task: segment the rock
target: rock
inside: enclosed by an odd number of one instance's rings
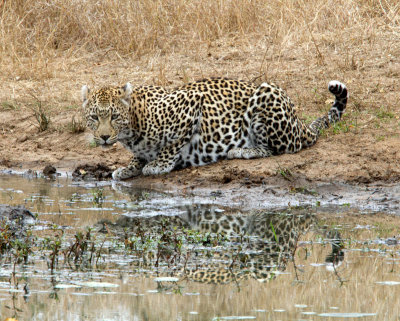
[[[14,235],[19,238],[25,234],[26,230],[26,226],[35,222],[35,217],[29,210],[22,206],[12,206],[0,204],[0,230],[5,228],[6,224],[8,230]]]
[[[0,219],[6,219],[16,221],[24,221],[28,220],[33,222],[35,219],[35,217],[29,210],[22,206],[13,206],[0,204]]]
[[[27,134],[23,134],[23,135],[17,138],[16,141],[16,142],[21,143],[22,143],[28,140],[28,136]]]
[[[386,244],[389,245],[396,245],[398,244],[398,240],[394,237],[390,238],[387,238],[385,241]]]
[[[43,174],[46,176],[50,176],[56,174],[57,171],[55,167],[51,165],[47,165],[43,170]]]
[[[98,164],[94,165],[85,164],[77,167],[72,174],[74,180],[102,180],[111,179],[113,170],[111,169],[106,165],[102,164]]]

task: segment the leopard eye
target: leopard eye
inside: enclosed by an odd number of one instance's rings
[[[111,119],[112,120],[114,120],[118,118],[118,115],[116,114],[112,114]]]
[[[98,120],[98,116],[96,115],[91,115],[91,118],[96,121]]]

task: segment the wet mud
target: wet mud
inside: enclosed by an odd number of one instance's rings
[[[257,209],[279,209],[294,206],[313,206],[322,211],[334,208],[346,210],[351,208],[366,212],[380,212],[400,214],[400,183],[380,182],[367,184],[349,183],[337,181],[311,181],[303,177],[299,176],[290,180],[280,177],[266,177],[253,180],[244,178],[224,184],[210,181],[195,182],[191,181],[183,183],[175,179],[148,177],[142,176],[129,181],[117,183],[114,185],[126,193],[130,193],[130,189],[134,187],[148,188],[160,191],[168,191],[172,193],[202,197],[213,196],[218,203],[246,210]]]
[[[45,174],[46,167],[43,172],[30,170],[17,172],[12,170],[0,171],[4,174],[21,174],[28,177],[37,177],[43,175],[54,179],[57,175],[68,176],[72,175],[74,181],[90,182],[97,181],[110,181],[115,189],[127,194],[135,193],[137,188],[143,188],[175,195],[198,197],[213,197],[218,203],[245,210],[258,209],[279,209],[296,206],[313,206],[322,211],[334,208],[345,210],[351,208],[366,212],[382,212],[396,214],[400,214],[400,183],[396,181],[378,181],[371,183],[346,182],[334,180],[311,180],[305,176],[281,173],[274,176],[255,176],[244,170],[238,171],[228,171],[222,176],[216,175],[212,178],[199,175],[199,168],[190,168],[158,176],[141,176],[125,181],[116,182],[111,179],[113,169],[103,164],[85,164],[77,166],[71,173],[59,171],[55,168],[51,167],[51,175]]]
[[[111,179],[113,170],[112,170],[107,166],[103,164],[98,164],[92,165],[88,164],[84,164],[75,168],[73,172],[72,173],[72,177],[76,180],[102,180]]]

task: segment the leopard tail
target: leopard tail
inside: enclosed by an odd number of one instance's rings
[[[308,147],[314,144],[318,138],[322,130],[329,128],[330,125],[340,121],[344,112],[346,108],[348,97],[348,91],[345,85],[338,81],[334,80],[329,82],[328,88],[331,93],[335,96],[335,100],[327,114],[314,120],[309,126],[305,126],[302,144],[303,147]]]

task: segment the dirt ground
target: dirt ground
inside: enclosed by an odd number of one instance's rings
[[[389,30],[376,40],[372,48],[367,40],[350,48],[338,48],[338,53],[331,53],[329,46],[321,46],[319,50],[324,58],[322,62],[312,48],[301,47],[294,53],[286,48],[277,54],[267,48],[263,39],[255,38],[245,45],[235,45],[231,39],[223,39],[210,44],[200,44],[195,53],[188,49],[161,55],[150,54],[141,58],[118,58],[112,55],[101,58],[84,57],[79,62],[58,60],[46,67],[52,74],[48,78],[21,77],[17,74],[0,74],[0,166],[4,169],[41,169],[50,164],[63,171],[72,171],[77,165],[102,163],[114,168],[126,165],[131,155],[118,144],[108,149],[90,146],[90,132],[78,132],[72,123],[72,118],[79,122],[81,118],[80,87],[87,83],[93,87],[108,84],[124,84],[127,80],[136,85],[145,84],[161,84],[170,88],[188,81],[208,76],[223,76],[255,81],[272,80],[284,88],[295,103],[301,117],[308,121],[328,111],[331,97],[326,87],[329,80],[336,79],[343,81],[349,88],[350,100],[342,124],[326,131],[315,145],[296,154],[276,156],[264,159],[223,161],[203,167],[189,168],[158,177],[135,178],[135,184],[151,185],[156,184],[202,187],[235,184],[260,184],[268,182],[297,184],[296,182],[328,181],[355,183],[390,182],[400,182],[400,93],[398,85],[400,63],[396,57],[400,57],[400,37]],[[50,119],[50,127],[40,133],[35,116],[40,105]]]
[[[258,184],[272,180],[295,181],[299,179],[326,181],[341,181],[355,183],[369,183],[377,181],[395,182],[400,180],[400,140],[397,135],[380,140],[376,139],[378,130],[367,128],[360,133],[352,130],[346,133],[332,134],[322,137],[315,146],[295,154],[288,154],[264,159],[248,160],[228,160],[201,167],[193,167],[178,171],[159,177],[138,178],[140,182],[150,184],[160,180],[166,183],[203,186],[239,182],[247,184]],[[88,133],[81,133],[77,134],[52,130],[39,133],[33,125],[32,113],[28,110],[17,111],[2,111],[1,116],[1,126],[9,129],[2,135],[0,143],[1,152],[0,163],[2,168],[27,169],[41,170],[46,165],[50,164],[54,166],[60,171],[72,171],[77,165],[102,163],[114,168],[129,163],[130,153],[118,144],[108,149],[103,149],[99,147],[89,147],[88,138]],[[71,116],[71,112],[65,111],[60,115],[54,116],[53,122],[61,122]]]

